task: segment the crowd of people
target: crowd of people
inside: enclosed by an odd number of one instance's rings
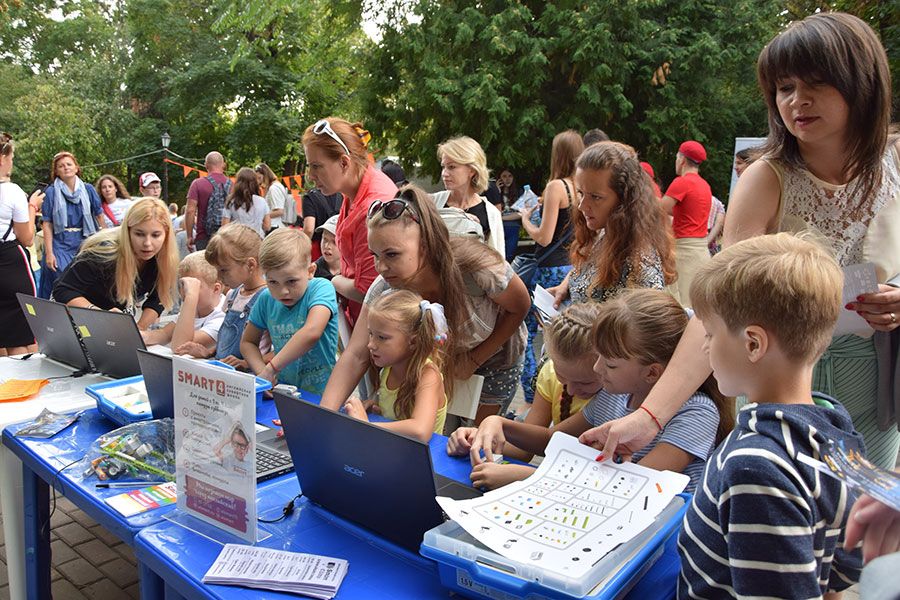
[[[674,156],[677,177],[663,189],[635,149],[598,131],[563,131],[553,139],[548,177],[538,207],[516,207],[521,192],[510,170],[501,170],[492,192],[486,154],[476,139],[452,136],[436,148],[444,191],[431,194],[407,183],[400,166],[386,160],[382,171],[371,162],[363,125],[332,116],[310,125],[301,137],[313,190],[304,197],[300,219],[287,223],[294,199],[266,164],[240,169],[232,182],[220,152],[206,155],[207,175],[192,182],[183,219],[159,200],[160,178],[149,172],[140,177],[140,199],[132,199],[120,181],[106,174],[94,186],[81,180],[77,159],[65,151],[53,156],[51,185],[28,196],[10,180],[15,144],[8,134],[0,136],[0,227],[7,227],[0,249],[0,314],[6,320],[0,343],[9,355],[33,351],[33,340],[14,293],[38,294],[74,306],[134,313],[147,343],[169,343],[176,352],[219,359],[270,380],[320,394],[322,406],[362,419],[380,413],[378,425],[426,441],[436,432],[449,434],[448,453],[471,456],[473,484],[489,490],[529,476],[530,466],[494,463],[495,452],[525,462],[543,452],[553,431],[564,431],[614,457],[688,474],[694,498],[679,539],[681,597],[817,597],[841,591],[859,580],[865,558],[900,562],[900,514],[865,496],[854,503],[846,484],[819,474],[803,457],[819,460],[829,442],[838,442],[890,470],[898,457],[900,264],[900,141],[889,133],[891,90],[887,56],[875,33],[862,21],[842,13],[821,13],[797,22],[771,40],[759,56],[756,70],[769,113],[769,135],[764,145],[735,155],[734,168],[740,179],[725,209],[701,174],[709,149],[688,139]],[[449,402],[460,383],[477,374],[484,379],[473,422],[446,432]],[[879,290],[842,302],[842,267],[874,262]],[[517,210],[536,251],[525,260],[507,261],[503,218]],[[832,335],[840,310],[856,311],[870,327],[870,335]],[[38,211],[43,213],[44,254],[37,287],[28,257]],[[549,319],[534,311],[531,295],[538,285],[550,291],[561,313]],[[523,423],[504,416],[520,386],[531,407]],[[373,373],[372,397],[354,397],[358,382]],[[161,329],[155,323],[179,301],[178,318]],[[546,352],[542,358],[534,340],[541,330]],[[351,333],[339,342],[340,321]]]

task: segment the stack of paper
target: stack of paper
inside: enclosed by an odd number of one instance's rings
[[[329,600],[335,596],[348,570],[349,564],[346,560],[237,544],[227,544],[203,578],[203,583],[229,585],[289,592],[324,600]]]

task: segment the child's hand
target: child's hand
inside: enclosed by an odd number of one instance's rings
[[[473,439],[478,430],[476,427],[460,427],[449,436],[447,446],[447,454],[451,456],[463,456],[469,453]]]
[[[271,383],[273,387],[277,384],[277,380],[278,372],[272,367],[272,363],[270,361],[265,367],[258,375],[261,378],[265,379]]]
[[[470,477],[474,488],[480,489],[493,490],[513,482],[521,480],[529,476],[535,470],[529,466],[520,465],[500,464],[493,462],[485,462],[473,467]]]
[[[249,371],[249,365],[246,360],[240,359],[233,355],[230,355],[222,359],[223,363],[242,371]]]
[[[196,358],[206,358],[212,355],[212,352],[205,346],[193,341],[188,341],[178,346],[174,351],[175,354],[186,354]]]
[[[469,453],[471,462],[473,466],[480,464],[485,461],[492,463],[494,459],[493,452],[502,453],[505,442],[505,437],[503,431],[503,418],[497,415],[493,415],[486,418],[479,427],[472,441]],[[481,455],[482,449],[484,453],[484,460]]]
[[[361,401],[357,397],[352,397],[347,400],[343,406],[344,411],[347,415],[362,421],[368,421],[367,413]]]
[[[179,281],[179,290],[182,296],[186,298],[188,295],[195,294],[199,294],[200,286],[200,280],[193,277],[182,277]]]

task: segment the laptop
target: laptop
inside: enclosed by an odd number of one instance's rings
[[[36,340],[41,353],[49,358],[65,364],[79,371],[90,372],[94,369],[90,359],[75,329],[68,308],[63,304],[20,293],[16,293],[18,302]]]
[[[97,371],[116,379],[140,375],[140,367],[135,350],[146,348],[133,316],[123,313],[75,307],[69,307],[72,318]]]
[[[172,358],[141,349],[137,349],[137,356],[154,419],[167,418],[174,418],[174,391]],[[293,465],[285,440],[278,437],[276,429],[257,424],[256,445],[256,467],[258,483],[292,471]]]
[[[336,514],[368,529],[400,546],[417,553],[425,532],[444,522],[443,512],[435,500],[437,495],[461,499],[478,497],[482,493],[471,487],[435,474],[428,445],[417,440],[292,397],[276,390],[274,398],[303,494],[312,502]]]

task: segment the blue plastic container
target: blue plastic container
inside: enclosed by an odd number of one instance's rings
[[[153,419],[142,375],[88,386],[85,388],[85,392],[96,400],[98,411],[106,417],[121,426],[136,422]],[[261,401],[263,393],[272,388],[271,383],[264,379],[256,377],[256,404]],[[216,360],[207,360],[210,364],[234,371],[234,367]],[[138,397],[142,392],[143,398]]]
[[[450,520],[426,533],[419,553],[437,562],[441,584],[466,597],[493,600],[500,598],[534,600],[549,598],[568,600],[575,598],[586,598],[590,600],[612,600],[624,597],[663,554],[666,542],[680,530],[681,522],[690,502],[690,494],[679,494],[659,516],[655,524],[628,542],[617,547],[598,562],[592,575],[579,580],[548,572],[542,569],[506,558],[481,545],[458,525]],[[589,579],[600,583],[590,584]]]

